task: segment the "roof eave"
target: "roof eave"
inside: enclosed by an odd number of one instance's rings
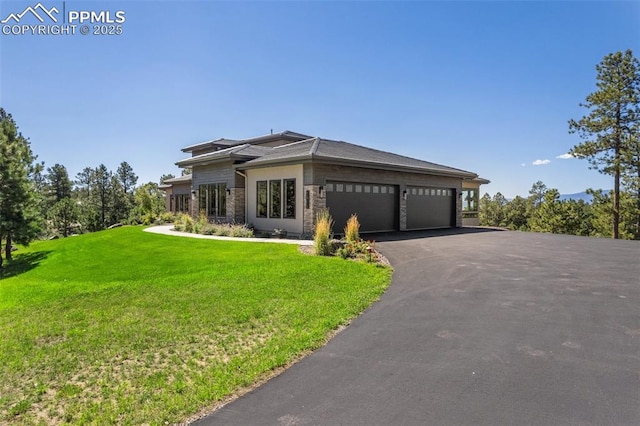
[[[285,165],[310,162],[327,164],[344,165],[354,167],[369,168],[393,171],[406,172],[433,175],[452,177],[466,179],[474,179],[478,177],[475,173],[462,171],[446,171],[407,166],[403,166],[390,164],[385,164],[374,162],[347,160],[329,157],[323,157],[311,154],[287,158],[261,161],[253,164],[249,163],[236,166],[239,169],[244,169],[261,168],[276,165]]]
[[[195,160],[189,159],[182,160],[175,163],[178,167],[189,167],[206,165],[232,161],[229,155],[228,156],[210,159],[199,159]]]

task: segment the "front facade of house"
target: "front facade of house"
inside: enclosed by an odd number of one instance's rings
[[[470,189],[478,190],[480,184],[489,182],[481,179],[474,173],[344,142],[318,138],[293,132],[286,131],[279,133],[243,140],[218,139],[186,147],[183,152],[192,153],[190,157],[176,163],[179,167],[191,168],[191,175],[165,181],[163,187],[167,192],[167,207],[170,212],[186,208],[193,216],[203,211],[211,220],[249,224],[258,230],[268,231],[281,228],[294,235],[312,235],[315,214],[327,208],[334,219],[334,233],[341,234],[350,214],[357,214],[363,232],[397,231],[454,227],[463,226],[463,191]]]

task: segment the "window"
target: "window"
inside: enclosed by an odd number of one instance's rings
[[[256,204],[257,208],[256,215],[258,217],[267,217],[267,202],[268,198],[267,191],[267,181],[257,181],[257,197]]]
[[[295,179],[288,179],[284,181],[285,200],[284,213],[284,218],[295,218],[296,208],[296,190]]]
[[[286,179],[282,180],[256,181],[256,217],[282,218],[291,219],[295,218],[296,214],[296,179]]]
[[[220,217],[226,217],[226,183],[219,183],[217,184],[207,184],[199,186],[199,210],[204,212],[207,216]]]
[[[463,211],[478,211],[478,189],[462,189],[462,193]]]
[[[282,180],[270,180],[269,183],[269,218],[281,218],[282,208]]]
[[[182,212],[189,212],[189,208],[190,194],[175,194],[170,196],[170,211],[175,213]]]

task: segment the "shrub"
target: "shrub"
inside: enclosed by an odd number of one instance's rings
[[[211,224],[205,224],[200,231],[201,234],[206,235],[215,235],[216,229],[215,225]]]
[[[194,232],[194,221],[192,217],[186,214],[184,215],[183,216],[183,230],[190,233]]]
[[[354,242],[359,241],[360,237],[359,236],[359,232],[360,224],[357,217],[357,214],[352,214],[348,220],[344,229],[345,238],[347,242]]]
[[[314,246],[316,254],[319,255],[326,256],[331,255],[331,243],[330,241],[333,223],[333,220],[328,210],[323,210],[316,215],[316,222],[314,232]]]
[[[194,221],[193,228],[193,233],[202,233],[202,230],[209,225],[210,225],[210,223],[206,214],[203,209],[201,210],[198,217],[196,221]]]
[[[183,213],[177,215],[175,220],[174,223],[174,229],[177,231],[186,231],[186,224],[188,219],[192,219],[187,215]]]
[[[141,217],[142,225],[146,225],[145,226],[153,224],[155,219],[152,213],[146,213]]]
[[[377,255],[375,249],[375,242],[358,240],[358,241],[342,243],[344,244],[336,250],[336,254],[344,259],[360,259],[370,263],[375,263],[377,260]]]
[[[235,237],[250,238],[254,236],[254,234],[253,230],[246,226],[242,225],[235,225],[231,226],[231,231],[230,236]]]
[[[173,223],[176,219],[176,217],[173,213],[169,212],[162,212],[156,219],[156,223],[159,224]]]
[[[227,236],[249,238],[254,236],[253,230],[245,225],[241,225],[220,223],[210,223],[202,211],[198,218],[195,220],[190,216],[186,214],[181,214],[176,217],[174,221],[174,229],[177,231],[181,231],[206,235]]]

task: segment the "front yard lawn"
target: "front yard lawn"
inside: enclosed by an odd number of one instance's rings
[[[324,343],[329,333],[358,314],[378,298],[390,282],[391,270],[374,265],[301,254],[296,246],[192,239],[144,233],[140,227],[127,227],[60,240],[37,242],[14,253],[15,261],[0,274],[0,423],[46,424],[75,423],[161,424],[179,422],[263,378],[275,369]]]

